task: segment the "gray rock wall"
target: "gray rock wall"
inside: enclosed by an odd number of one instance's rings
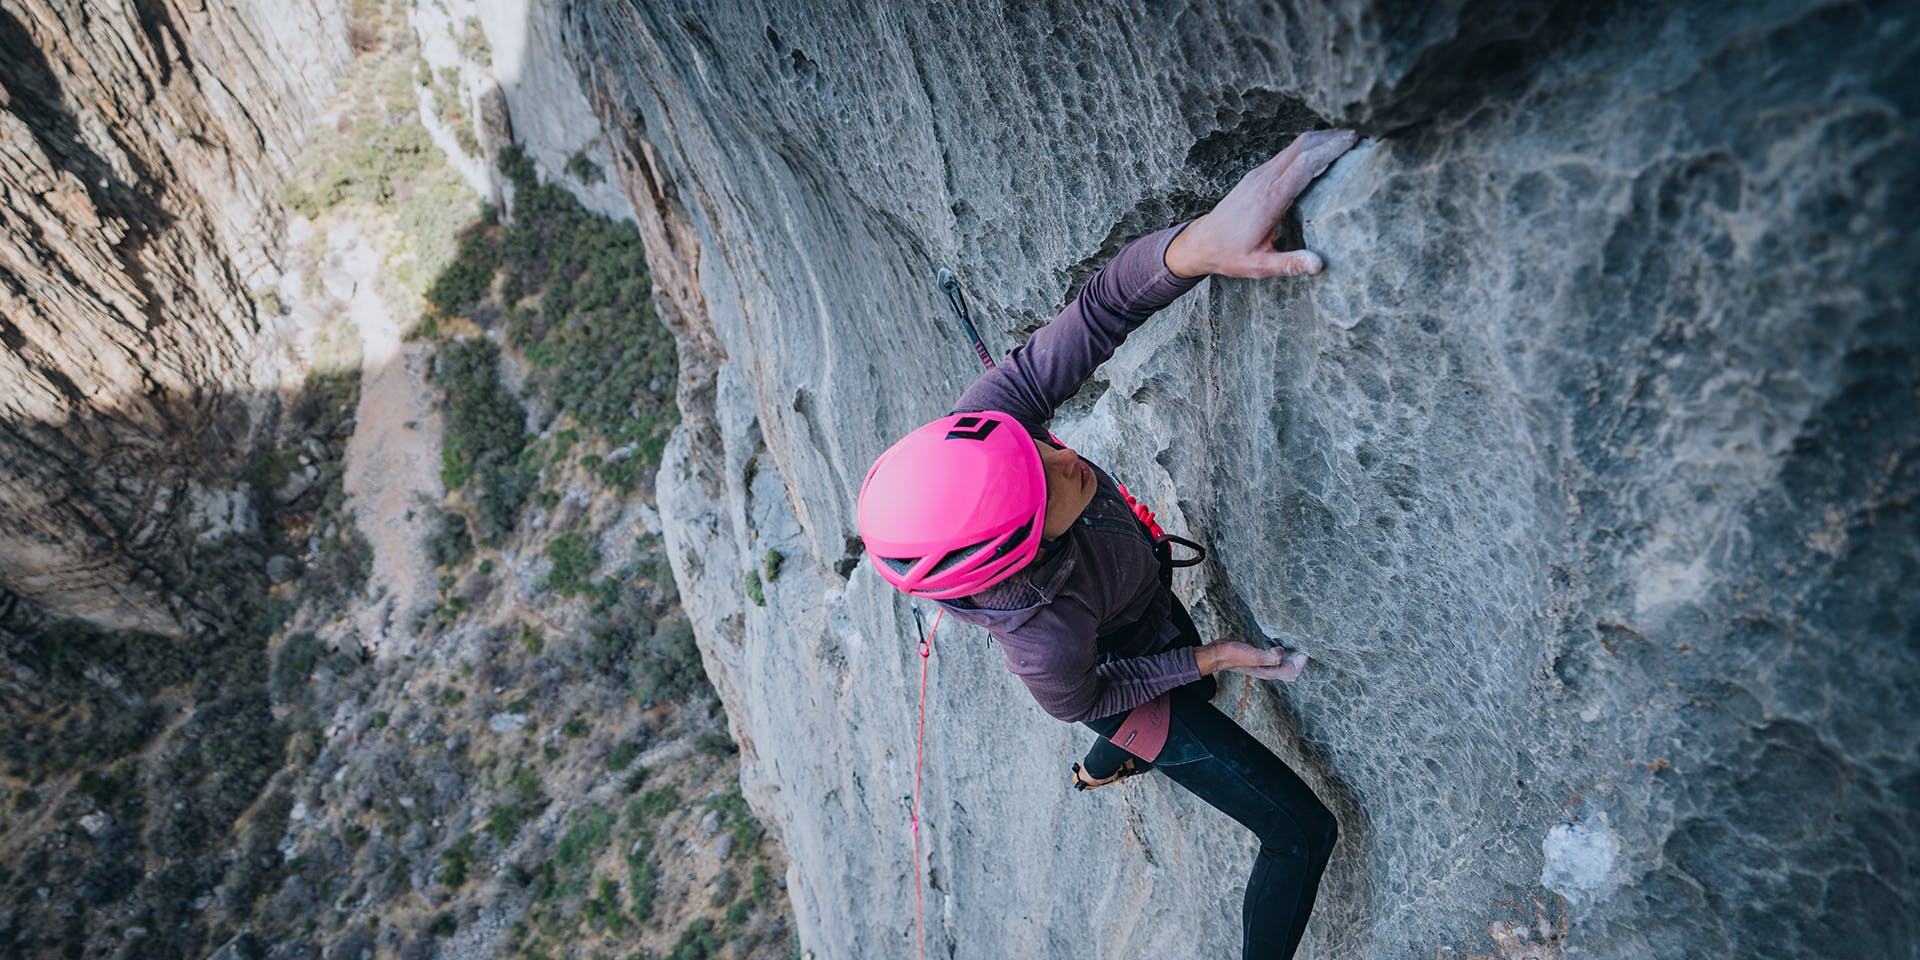
[[[670,448],[660,496],[675,568],[745,756],[747,797],[782,830],[804,942],[821,958],[903,956],[913,948],[915,875],[924,872],[932,950],[950,956],[1231,956],[1251,838],[1156,777],[1084,796],[1065,789],[1064,770],[1089,738],[1040,714],[978,631],[942,628],[932,669],[921,863],[907,826],[918,670],[908,606],[859,563],[853,508],[857,480],[888,441],[945,410],[974,371],[930,286],[937,265],[960,268],[998,352],[1019,341],[1125,240],[1205,208],[1243,172],[1310,125],[1353,124],[1369,138],[1302,201],[1305,236],[1331,268],[1309,281],[1211,281],[1143,328],[1064,414],[1055,429],[1213,547],[1213,561],[1179,583],[1211,634],[1296,633],[1317,661],[1293,687],[1228,682],[1220,699],[1319,788],[1344,825],[1305,956],[1555,955],[1620,957],[1914,955],[1916,566],[1915,168],[1912,10],[1894,5],[1438,5],[943,4],[871,7],[707,2],[664,8],[580,0],[566,6],[566,36],[645,232],[664,301],[681,335],[683,427]],[[788,557],[762,609],[740,587],[770,548]]]
[[[262,345],[273,318],[249,299],[250,290],[271,286],[281,213],[278,194],[313,117],[349,56],[344,4],[311,1],[209,7],[170,0],[6,0],[0,3],[0,284],[0,586],[59,612],[123,629],[178,633],[191,615],[175,596],[194,539],[251,524],[244,487],[236,487],[279,374]]]

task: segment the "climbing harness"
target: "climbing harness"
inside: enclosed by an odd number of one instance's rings
[[[1123,483],[1116,481],[1116,486],[1134,514],[1146,528],[1153,545],[1156,556],[1162,562],[1162,582],[1171,586],[1171,569],[1195,566],[1206,558],[1206,550],[1192,540],[1166,533],[1160,526],[1152,510],[1133,496]],[[1175,544],[1193,551],[1193,556],[1176,559],[1172,557],[1172,548]]]

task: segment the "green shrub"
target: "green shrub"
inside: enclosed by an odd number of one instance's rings
[[[628,854],[629,873],[628,888],[631,901],[630,914],[635,921],[645,923],[651,918],[658,877],[658,866],[653,857],[650,838],[644,834],[635,841]]]
[[[609,770],[617,772],[625,770],[640,753],[640,748],[638,744],[632,741],[623,741],[614,747],[610,752],[607,759],[607,765]]]
[[[322,542],[319,556],[307,564],[301,583],[303,596],[345,598],[362,589],[371,573],[373,554],[371,544],[359,530],[344,502],[334,503],[334,498],[341,493],[338,468],[331,468],[323,474],[322,484],[327,484],[326,503],[321,512],[329,522],[338,526],[337,535]]]
[[[735,838],[735,856],[745,856],[758,842],[764,830],[749,808],[736,783],[730,791],[709,798],[703,803],[707,808],[721,813],[724,821]]]
[[[474,554],[474,547],[466,518],[460,513],[433,506],[430,513],[430,526],[431,532],[427,545],[429,555],[437,566],[452,567],[462,564]]]
[[[740,932],[746,925],[751,916],[753,904],[747,900],[734,900],[726,911],[722,923],[722,928],[726,936],[731,937]]]
[[[549,862],[553,864],[559,893],[566,895],[579,892],[583,888],[584,878],[579,875],[610,840],[613,814],[597,807],[588,807],[573,814],[569,819],[569,827],[555,847]]]
[[[711,731],[699,735],[695,741],[695,748],[700,752],[714,756],[727,756],[738,752],[738,746],[725,732]]]
[[[483,541],[495,545],[511,532],[533,479],[522,469],[518,459],[526,441],[524,408],[499,379],[497,346],[482,337],[443,342],[435,357],[433,382],[441,388],[446,414],[447,428],[442,451],[442,480],[451,491],[474,480],[473,498],[477,507]]]
[[[760,572],[754,569],[748,569],[744,576],[744,591],[748,599],[757,606],[764,607],[766,603]]]
[[[497,266],[487,224],[481,223],[468,226],[460,235],[455,257],[435,277],[426,289],[425,298],[432,307],[446,315],[457,314],[471,307],[487,294]]]
[[[714,888],[710,898],[709,905],[716,908],[725,906],[733,902],[737,899],[739,891],[739,882],[737,877],[731,869],[723,869],[714,882]]]
[[[670,783],[648,791],[629,805],[629,825],[637,825],[654,820],[661,816],[679,809],[682,804],[682,797],[676,785]]]
[[[591,606],[591,612],[596,615],[607,613],[622,601],[622,585],[623,575],[630,576],[630,573],[624,571],[611,574],[592,585],[593,600]]]
[[[636,461],[653,466],[678,414],[672,398],[676,367],[673,338],[657,318],[650,297],[651,280],[637,230],[632,223],[613,221],[588,212],[571,194],[554,184],[540,184],[532,163],[516,145],[501,151],[500,167],[514,187],[514,222],[497,235],[492,255],[504,274],[503,287],[539,297],[539,311],[512,311],[507,327],[508,343],[524,351],[533,368],[528,381],[562,411],[615,447],[634,443]],[[615,483],[631,471],[606,468]],[[571,162],[569,173],[579,178],[586,168]]]
[[[538,781],[532,774],[520,774],[509,780],[503,802],[494,805],[485,831],[504,847],[513,842],[523,824],[539,813],[547,804],[539,789]]]
[[[696,645],[691,624],[684,619],[676,618],[658,623],[640,648],[638,660],[631,668],[636,699],[643,704],[662,702],[686,703],[712,691]]]
[[[248,480],[254,487],[263,492],[276,490],[285,485],[293,469],[298,466],[298,451],[291,448],[266,448],[255,456],[249,467]]]
[[[704,917],[695,920],[685,928],[667,960],[710,960],[720,955],[726,945],[713,928],[712,922]]]
[[[633,665],[632,654],[649,640],[653,631],[652,625],[641,619],[610,618],[596,620],[590,627],[584,642],[575,649],[576,661],[573,665],[593,675],[615,678],[628,676]]]
[[[522,621],[519,628],[519,639],[530,654],[539,655],[544,650],[544,639],[538,630]]]
[[[773,582],[779,576],[785,557],[778,551],[770,548],[765,555],[762,568],[763,579],[768,583]]]
[[[479,65],[488,65],[491,61],[491,48],[480,22],[477,17],[469,17],[465,23],[464,31],[459,42],[459,48],[462,55],[468,62]]]
[[[437,878],[440,883],[450,888],[457,889],[465,885],[473,856],[474,834],[464,834],[439,855],[443,866]]]
[[[407,111],[397,111],[391,116],[369,109],[356,110],[348,130],[321,138],[323,149],[307,152],[282,197],[286,207],[311,218],[340,203],[351,201],[386,207],[394,206],[396,195],[430,166],[444,165],[445,157],[432,143],[427,130]]]
[[[305,684],[325,649],[324,644],[311,631],[297,631],[283,640],[270,672],[270,686],[275,702],[285,703],[294,699],[298,689]]]
[[[600,878],[596,895],[583,905],[583,914],[590,925],[606,929],[617,936],[623,932],[629,920],[620,907],[617,883],[607,878]]]
[[[755,863],[752,867],[750,873],[750,895],[755,904],[766,905],[768,895],[772,888],[772,880],[770,872],[764,863]]]
[[[575,530],[548,543],[545,552],[552,562],[552,568],[542,582],[542,586],[564,596],[570,596],[587,591],[591,585],[588,579],[599,564],[598,543]]]
[[[647,776],[646,768],[642,766],[631,769],[622,783],[622,790],[626,793],[630,794],[639,790],[645,783]]]
[[[109,772],[88,769],[82,771],[76,783],[77,792],[103,807],[111,807],[120,797],[123,791],[129,784],[122,777]]]
[[[447,165],[430,168],[414,178],[408,201],[400,207],[397,218],[400,233],[407,238],[410,257],[401,257],[390,263],[392,278],[406,290],[425,295],[432,285],[458,257],[461,236],[475,221],[481,206],[459,175]],[[411,341],[436,326],[438,314],[435,310],[419,311],[404,330],[404,336]],[[407,96],[407,106],[410,113],[415,102],[413,96]],[[483,215],[479,222],[489,223]]]
[[[566,173],[582,184],[591,186],[604,182],[605,176],[601,166],[586,155],[585,150],[580,150],[571,155],[563,168]]]
[[[443,449],[442,479],[450,490],[462,486],[472,476],[478,463],[498,460],[503,453],[516,455],[525,442],[523,427],[524,409],[499,380],[497,366],[498,348],[484,338],[471,338],[444,342],[434,360],[433,382],[442,389],[448,412],[448,428]]]

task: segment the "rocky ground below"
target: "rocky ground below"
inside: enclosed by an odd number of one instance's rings
[[[227,627],[178,651],[167,639],[89,629],[8,596],[0,633],[9,655],[7,767],[0,779],[1,952],[21,956],[286,958],[435,957],[787,957],[794,951],[781,850],[740,798],[738,752],[704,673],[659,538],[650,480],[672,412],[672,346],[647,304],[647,268],[632,228],[590,214],[526,165],[518,168],[523,222],[619,259],[577,260],[527,245],[460,181],[419,123],[417,105],[440,102],[401,22],[375,8],[344,90],[284,198],[290,213],[275,278],[254,292],[257,308],[287,333],[275,346],[285,388],[271,446],[253,465],[245,520],[215,544],[197,603],[228,606]],[[631,376],[595,393],[621,367],[596,348],[589,371],[569,366],[580,325],[636,345]]]

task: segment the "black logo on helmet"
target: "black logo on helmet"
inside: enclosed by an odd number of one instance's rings
[[[968,416],[956,421],[953,428],[944,437],[949,440],[965,440],[984,441],[1001,422],[974,416]]]

